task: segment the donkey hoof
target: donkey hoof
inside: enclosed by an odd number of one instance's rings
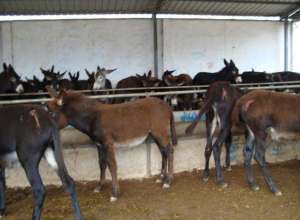
[[[111,196],[110,198],[110,202],[114,202],[117,201],[117,197]]]
[[[228,186],[229,185],[225,182],[221,182],[217,184],[222,188],[227,188]]]
[[[162,181],[160,178],[156,179],[155,183],[156,182],[157,183],[161,183]]]
[[[251,188],[253,191],[258,191],[260,189],[258,185],[254,184],[256,185],[252,185]]]
[[[203,177],[202,180],[205,182],[207,182],[209,179],[208,175],[207,177]]]
[[[166,183],[164,183],[163,186],[164,189],[170,188],[170,184]]]
[[[228,172],[232,171],[232,169],[230,165],[229,167],[226,167],[226,171],[230,171]]]
[[[273,194],[275,194],[275,196],[282,196],[283,195],[281,191],[277,191]]]
[[[99,193],[101,190],[101,186],[97,186],[93,191],[95,193]]]

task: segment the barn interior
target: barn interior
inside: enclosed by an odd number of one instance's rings
[[[160,79],[165,70],[176,70],[175,74],[186,73],[192,77],[201,71],[216,72],[224,66],[223,59],[233,60],[241,72],[254,70],[264,72],[291,71],[300,72],[300,53],[298,49],[300,42],[300,0],[142,0],[55,0],[51,1],[41,0],[1,0],[0,5],[0,62],[10,63],[23,78],[36,76],[42,80],[41,68],[50,68],[53,64],[57,70],[71,72],[80,71],[80,79],[86,79],[85,69],[94,70],[99,66],[117,70],[107,76],[115,87],[118,81],[129,76],[146,73],[150,70]],[[66,164],[71,176],[78,182],[94,181],[99,179],[99,170],[96,150],[88,137],[73,128],[69,127],[61,131],[61,136]],[[186,136],[184,131],[188,124],[195,116],[196,110],[188,111],[175,111],[176,127],[179,138],[179,142],[175,150],[175,174],[185,171],[202,170],[204,166],[205,124],[202,122],[193,136]],[[139,179],[148,178],[159,174],[161,160],[159,150],[151,140],[147,140],[145,143],[136,147],[116,149],[119,179]],[[267,151],[267,162],[274,163],[299,159],[300,153],[299,142],[272,143]],[[29,186],[23,169],[17,168],[7,171],[7,186],[12,187],[20,187]],[[243,136],[235,135],[230,154],[233,166],[243,164],[242,150],[244,143]],[[40,169],[45,185],[59,185],[60,181],[53,170],[43,161]],[[49,99],[44,97],[0,101],[1,106],[19,103],[39,103]],[[187,93],[203,93],[206,88],[188,88]],[[142,91],[140,96],[152,96],[150,91]],[[175,88],[165,94],[178,94],[179,89]],[[93,98],[112,97],[115,95],[98,95]],[[289,88],[285,83],[281,88]],[[214,160],[209,162],[214,168]],[[268,84],[268,89],[275,89]],[[129,91],[129,96],[135,96]],[[298,215],[285,215],[291,217]]]

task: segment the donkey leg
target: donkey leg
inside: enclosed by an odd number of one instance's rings
[[[162,161],[161,170],[160,176],[156,181],[156,183],[160,183],[164,181],[166,177],[167,167],[167,155],[165,149],[163,147],[159,147],[160,152],[162,157]]]
[[[76,220],[81,220],[83,219],[78,202],[77,197],[74,180],[70,177],[68,173],[64,163],[63,158],[59,158],[55,157],[53,150],[49,148],[46,150],[47,154],[46,158],[48,162],[54,169],[61,180],[64,187],[69,194],[71,198],[72,206],[75,213],[75,216]],[[51,159],[51,158],[55,158],[56,159]]]
[[[76,220],[82,220],[83,218],[80,209],[79,204],[77,198],[77,197],[74,180],[63,170],[65,169],[59,168],[58,173],[59,176],[66,190],[69,194],[71,198],[72,204],[72,206],[75,212],[75,216]]]
[[[230,149],[232,142],[232,136],[231,131],[229,131],[227,136],[225,140],[226,154],[226,162],[225,160],[226,165],[226,169],[227,171],[231,171],[232,170],[230,162],[231,162],[230,157]]]
[[[253,158],[254,146],[254,136],[251,130],[250,130],[246,132],[246,141],[245,145],[243,149],[244,161],[244,165],[246,176],[246,180],[251,189],[255,191],[259,190],[259,186],[256,183],[254,179],[253,172],[251,164],[252,156]]]
[[[212,147],[214,156],[216,170],[216,174],[217,184],[224,188],[227,187],[227,183],[224,182],[224,178],[222,172],[221,164],[220,159],[220,152],[221,147],[225,140],[228,135],[228,133],[230,130],[230,126],[224,124],[224,127],[222,127],[215,142]]]
[[[174,153],[174,147],[170,144],[168,144],[167,149],[167,158],[168,172],[165,182],[163,186],[163,188],[169,188],[173,180],[173,171],[174,173],[173,169]]]
[[[34,160],[32,161],[26,161],[26,162],[23,166],[25,170],[26,175],[32,188],[33,197],[34,203],[34,207],[32,216],[32,220],[39,220],[40,218],[43,205],[45,197],[45,189],[40,176],[38,169],[38,161]]]
[[[98,158],[99,165],[100,169],[100,182],[98,186],[93,190],[97,193],[100,192],[103,187],[105,183],[106,173],[107,164],[106,150],[102,145],[98,144],[97,143]]]
[[[163,188],[169,188],[171,182],[173,178],[173,150],[173,146],[169,143],[169,139],[167,131],[163,132],[160,130],[159,134],[158,132],[156,133],[152,131],[151,135],[155,142],[157,144],[162,156],[162,168],[161,173],[163,184]],[[167,172],[167,168],[168,170],[168,175]]]
[[[120,192],[119,185],[117,178],[117,166],[115,156],[114,146],[111,144],[107,144],[107,161],[108,167],[110,171],[112,179],[112,194],[110,198],[111,203],[112,202],[116,201],[118,196],[119,196]]]
[[[0,219],[5,213],[6,208],[5,201],[5,188],[6,190],[5,181],[5,169],[4,167],[0,167]]]
[[[209,111],[206,115],[206,133],[207,141],[205,149],[205,169],[204,169],[202,177],[204,182],[208,181],[209,175],[209,161],[211,156],[212,150],[212,143],[214,130],[213,132],[212,128],[215,128],[216,126],[215,124],[217,123],[215,119],[214,118],[213,111]]]
[[[265,154],[265,140],[260,138],[256,138],[256,146],[255,155],[255,159],[261,168],[262,173],[264,177],[265,181],[268,185],[271,191],[277,196],[281,196],[282,194],[282,193],[278,188],[272,179],[272,178],[268,170],[266,165]]]

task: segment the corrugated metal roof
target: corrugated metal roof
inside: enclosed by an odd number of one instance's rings
[[[0,0],[0,15],[21,15],[44,14],[72,14],[79,13],[83,14],[98,13],[172,13],[216,15],[236,15],[259,16],[285,16],[297,9],[300,8],[300,0],[217,0]]]

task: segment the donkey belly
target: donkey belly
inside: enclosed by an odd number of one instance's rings
[[[16,151],[12,151],[14,152],[7,153],[0,156],[0,162],[1,166],[8,168],[11,168],[19,165],[20,164],[19,161]]]
[[[271,138],[272,139],[276,141],[293,140],[299,140],[300,138],[300,134],[299,132],[291,131],[284,131],[270,127],[268,130],[268,132]]]
[[[145,136],[143,136],[130,139],[122,141],[116,142],[114,143],[116,147],[133,147],[143,143],[146,139],[149,136],[147,135]]]

